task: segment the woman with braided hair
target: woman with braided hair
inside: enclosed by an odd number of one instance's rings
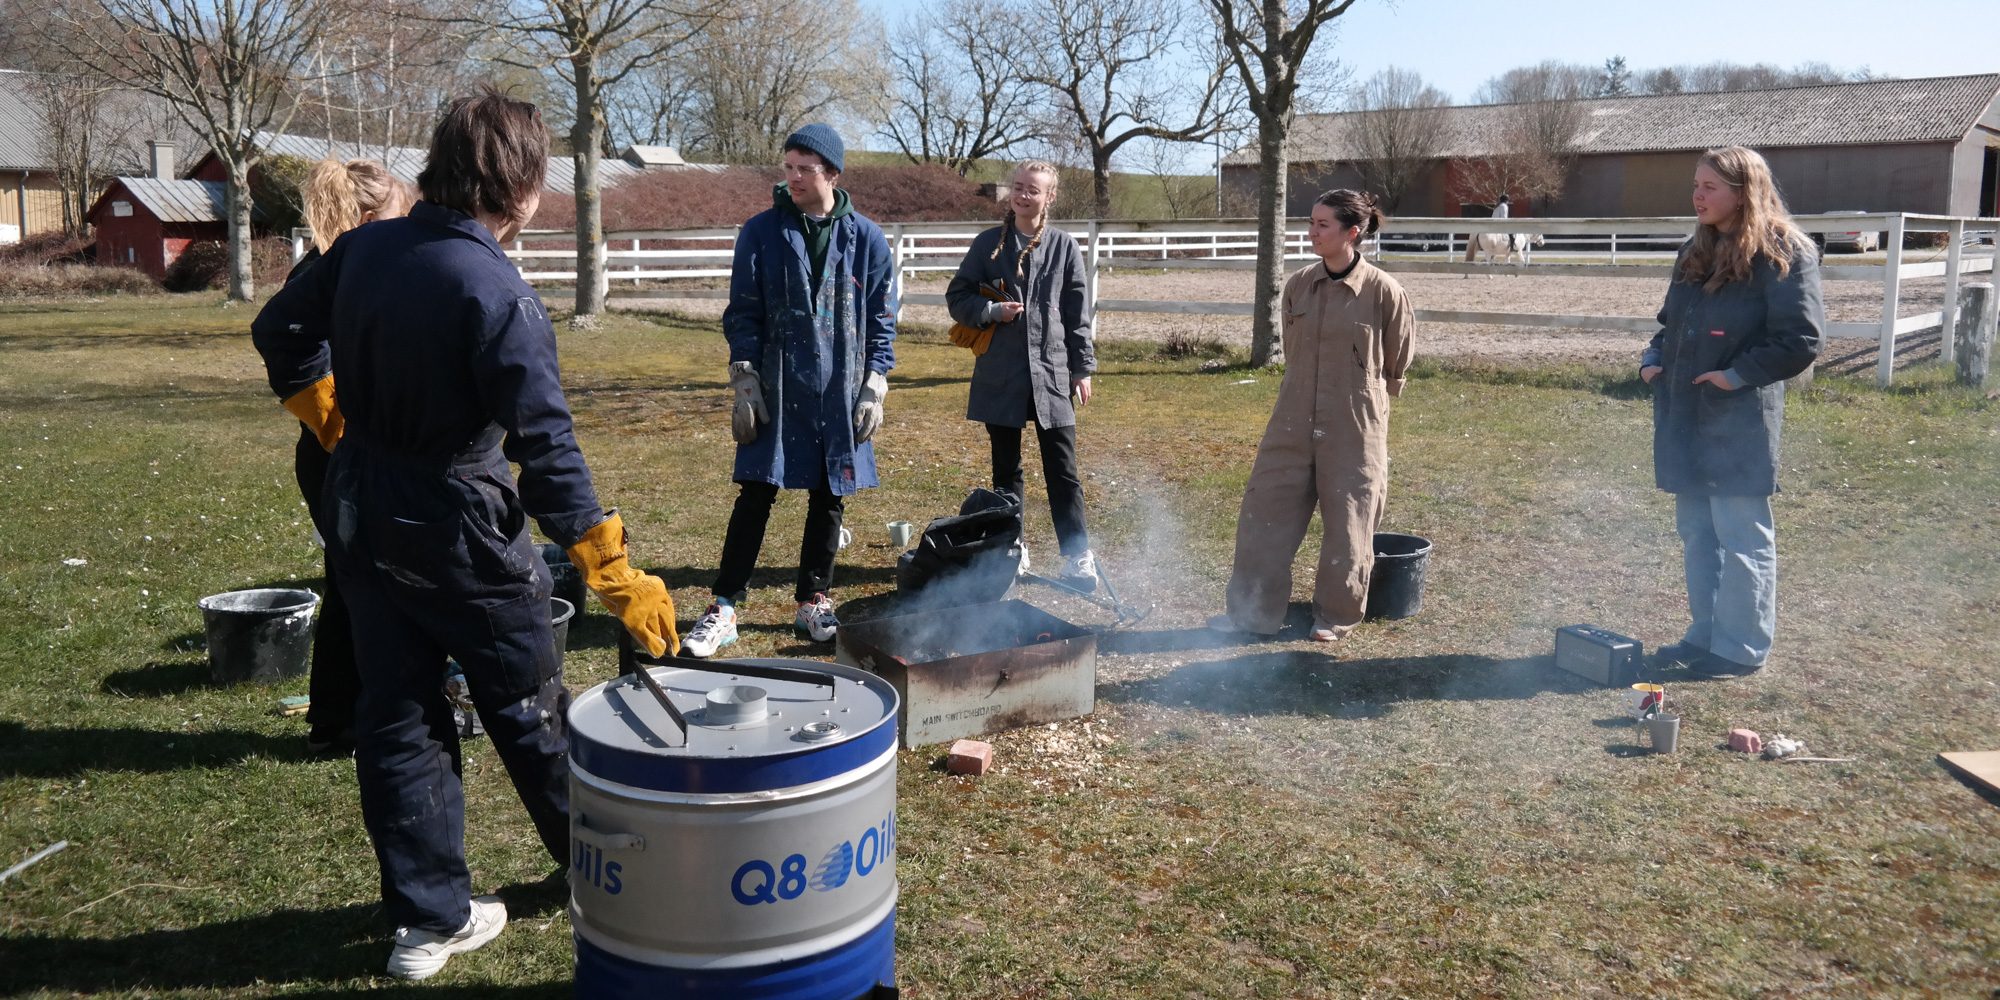
[[[952,319],[968,327],[991,327],[991,337],[976,351],[966,418],[984,423],[990,438],[994,489],[1021,499],[1024,487],[1021,444],[1024,425],[1034,422],[1057,537],[1063,558],[1062,580],[1087,591],[1094,591],[1099,580],[1087,533],[1075,441],[1077,409],[1089,403],[1095,362],[1086,269],[1079,246],[1071,235],[1048,224],[1047,211],[1056,196],[1059,180],[1055,165],[1042,161],[1025,161],[1014,171],[1007,220],[975,238],[945,294]]]
[[[415,191],[376,161],[323,159],[312,164],[300,189],[305,220],[313,232],[313,244],[287,275],[288,282],[309,270],[343,233],[366,223],[406,215],[415,199]],[[329,562],[325,573],[319,623],[315,631],[309,677],[308,750],[314,753],[351,754],[355,744],[354,721],[360,682],[355,662],[350,614]],[[332,452],[342,427],[322,427],[319,433],[302,420],[302,432],[295,449],[295,477],[322,538],[329,532],[323,523],[321,498]]]

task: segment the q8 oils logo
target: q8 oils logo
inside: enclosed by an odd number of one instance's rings
[[[749,906],[797,899],[807,891],[826,892],[841,888],[852,880],[868,877],[882,865],[892,859],[896,833],[893,811],[876,825],[863,830],[856,838],[839,842],[829,849],[808,870],[809,860],[803,853],[791,853],[774,865],[768,860],[753,858],[742,863],[735,871],[730,886],[733,897],[740,904]]]

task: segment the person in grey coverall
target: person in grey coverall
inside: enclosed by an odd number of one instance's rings
[[[1771,497],[1776,491],[1786,379],[1805,371],[1816,358],[1825,328],[1819,267],[1814,246],[1791,222],[1762,156],[1735,146],[1707,151],[1696,166],[1692,199],[1699,229],[1681,250],[1659,320],[1662,328],[1641,357],[1641,376],[1654,390],[1656,483],[1676,497],[1677,530],[1683,542],[1690,624],[1679,642],[1660,650],[1660,662],[1684,663],[1698,675],[1733,676],[1761,669],[1770,653],[1776,626],[1776,549]]]

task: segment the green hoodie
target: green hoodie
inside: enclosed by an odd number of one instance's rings
[[[852,214],[851,202],[846,191],[834,188],[834,206],[825,220],[815,220],[803,213],[793,202],[786,184],[780,183],[774,186],[773,205],[798,222],[804,235],[809,257],[812,291],[816,296],[823,277],[833,229],[840,218]]]

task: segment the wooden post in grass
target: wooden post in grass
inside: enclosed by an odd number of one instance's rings
[[[1957,316],[1952,338],[1956,349],[1957,381],[1961,384],[1983,389],[1987,382],[1992,350],[1996,332],[1996,306],[2000,306],[2000,296],[1996,296],[1993,283],[1968,283],[1959,290]]]

